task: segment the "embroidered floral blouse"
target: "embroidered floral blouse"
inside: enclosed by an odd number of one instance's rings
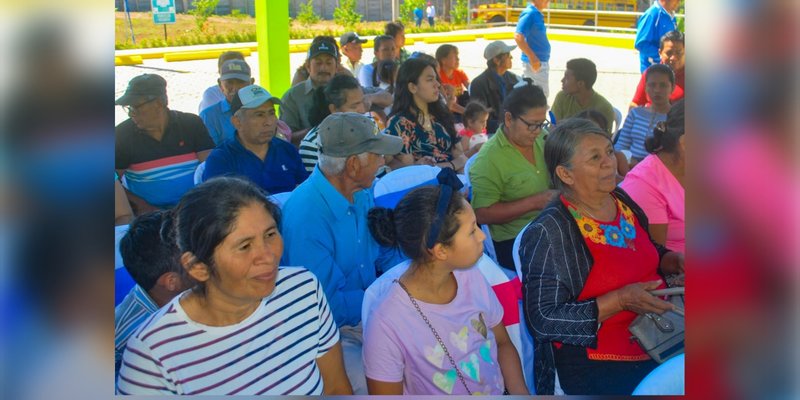
[[[415,160],[425,156],[431,156],[438,162],[443,162],[452,161],[453,157],[452,153],[453,141],[443,125],[439,124],[432,116],[432,131],[425,130],[422,125],[417,122],[416,117],[407,112],[403,112],[395,115],[390,118],[387,124],[386,133],[400,137],[403,141],[404,145],[402,153],[407,154],[412,154]]]

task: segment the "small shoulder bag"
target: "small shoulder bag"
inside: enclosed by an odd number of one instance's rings
[[[637,316],[628,328],[635,339],[655,362],[661,363],[677,355],[684,353],[685,320],[684,315],[684,286],[665,289],[649,291],[653,296],[669,296],[669,302],[675,305],[675,310],[668,311],[662,314],[647,313]]]

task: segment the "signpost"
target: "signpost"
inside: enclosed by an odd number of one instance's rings
[[[176,21],[176,9],[174,0],[151,0],[154,23],[163,25],[165,42],[167,41],[167,35],[166,24],[174,24]]]

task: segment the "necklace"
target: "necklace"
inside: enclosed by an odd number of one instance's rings
[[[565,194],[565,196],[569,202],[576,206],[581,212],[584,212],[594,219],[594,220],[603,221],[590,212],[583,204],[583,203],[578,201],[571,196],[566,196]]]

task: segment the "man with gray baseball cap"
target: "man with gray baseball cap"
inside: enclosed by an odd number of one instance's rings
[[[220,70],[220,76],[218,79],[218,84],[224,96],[222,100],[204,110],[199,115],[208,129],[210,135],[218,147],[221,144],[225,141],[234,137],[235,128],[231,120],[233,113],[231,105],[235,96],[240,89],[254,83],[249,65],[243,60],[233,59],[224,62]]]
[[[323,288],[335,321],[340,330],[347,373],[355,394],[366,394],[366,385],[361,358],[362,335],[361,320],[361,307],[366,289],[376,278],[376,266],[381,250],[367,228],[367,213],[374,205],[372,186],[376,170],[384,163],[383,155],[397,155],[403,147],[402,139],[381,133],[373,120],[361,114],[347,112],[330,114],[319,126],[321,143],[319,163],[308,179],[295,189],[283,208],[282,232],[285,245],[283,265],[301,265],[316,274]]]
[[[507,94],[511,92],[514,85],[519,81],[519,77],[510,71],[512,64],[511,52],[518,46],[508,45],[500,40],[488,44],[484,51],[484,57],[487,61],[487,69],[472,81],[469,89],[470,99],[479,101],[491,109],[487,125],[487,132],[496,132],[504,112],[502,105]]]

